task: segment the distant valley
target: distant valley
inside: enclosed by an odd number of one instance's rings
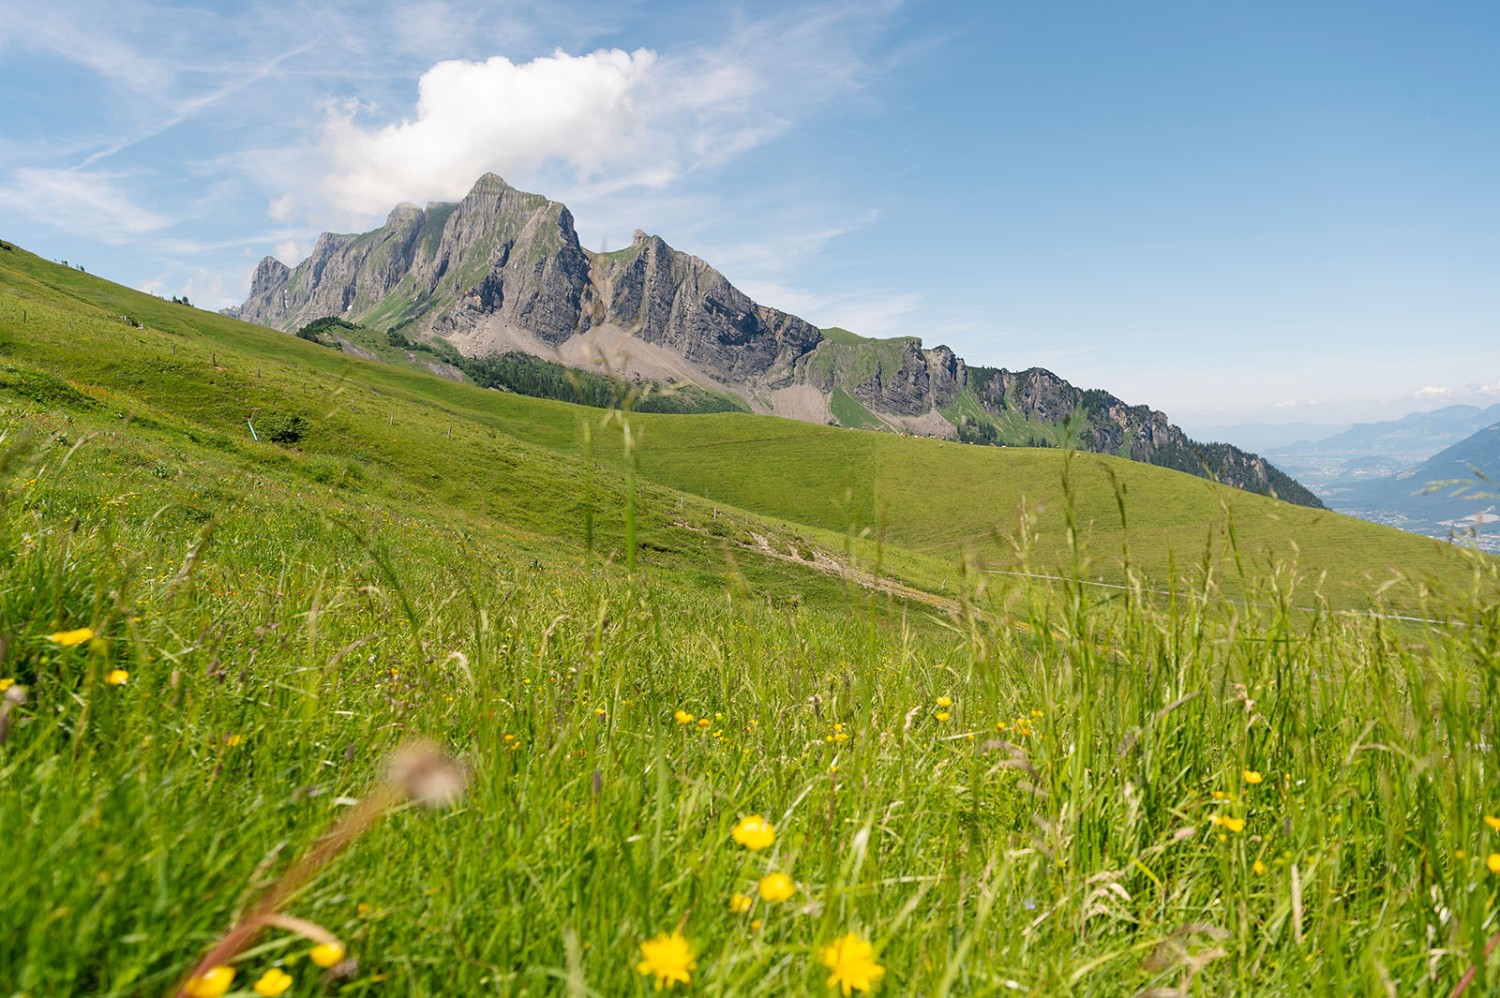
[[[1410,415],[1398,420],[1361,424],[1331,436],[1268,449],[1266,455],[1313,490],[1333,510],[1437,538],[1472,539],[1483,549],[1500,552],[1500,403],[1486,408],[1460,404]]]

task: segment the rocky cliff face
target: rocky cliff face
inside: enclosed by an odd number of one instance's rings
[[[1061,427],[1074,446],[1172,467],[1308,505],[1321,503],[1262,459],[1223,445],[1202,446],[1190,440],[1160,412],[1126,404],[1105,392],[1081,391],[1047,371],[971,368],[944,345],[926,350],[915,337],[871,341],[840,331],[824,332],[793,315],[756,303],[701,259],[674,250],[658,237],[637,232],[630,247],[611,253],[590,253],[580,245],[569,209],[542,196],[519,191],[488,173],[458,204],[397,205],[381,228],[362,234],[323,234],[308,259],[291,269],[269,256],[257,268],[239,318],[290,331],[327,315],[417,338],[441,336],[472,357],[517,350],[580,367],[616,349],[611,369],[646,377],[681,379],[746,399],[755,410],[822,419],[842,406],[861,410],[859,424],[992,443],[1057,444]]]

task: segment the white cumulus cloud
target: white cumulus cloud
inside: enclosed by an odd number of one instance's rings
[[[656,144],[666,119],[700,100],[670,93],[656,54],[648,50],[624,51],[613,48],[575,57],[561,51],[519,65],[499,56],[480,62],[445,60],[422,75],[414,117],[374,129],[358,122],[358,108],[342,106],[331,109],[321,145],[333,168],[324,181],[325,193],[344,210],[361,214],[386,210],[399,201],[452,197],[467,190],[479,175],[491,170],[506,177],[533,176],[546,165],[562,164],[584,181],[605,169],[661,172],[663,181],[671,174],[674,143]]]

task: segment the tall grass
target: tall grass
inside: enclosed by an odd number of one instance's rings
[[[1305,604],[1295,575],[1247,572],[1230,599],[1210,571],[1188,572],[1167,597],[1136,579],[1124,589],[970,572],[946,614],[849,587],[842,610],[769,604],[746,588],[708,589],[559,552],[514,550],[503,534],[363,497],[361,519],[311,509],[273,490],[187,517],[181,492],[149,494],[137,476],[123,501],[108,476],[155,458],[97,440],[22,433],[6,430],[5,504],[0,516],[0,675],[28,689],[0,752],[0,837],[7,859],[0,918],[0,989],[27,994],[165,994],[286,867],[365,791],[386,751],[413,733],[432,736],[469,761],[473,786],[454,811],[399,813],[355,844],[287,905],[345,940],[358,968],[334,980],[308,960],[306,941],[271,933],[237,963],[241,988],[275,964],[293,976],[293,994],[647,994],[640,943],[679,929],[697,956],[690,989],[704,994],[826,994],[821,948],[849,932],[872,942],[885,973],[876,990],[893,994],[1446,993],[1473,964],[1472,995],[1500,986],[1483,950],[1495,926],[1500,834],[1484,821],[1500,810],[1493,772],[1500,633],[1493,562],[1476,561],[1474,593],[1436,625],[1349,616]],[[745,814],[764,814],[778,829],[774,846],[754,854],[734,843],[730,829]],[[760,876],[786,871],[798,889],[786,902],[758,898]],[[48,636],[87,626],[96,637],[67,648]]]

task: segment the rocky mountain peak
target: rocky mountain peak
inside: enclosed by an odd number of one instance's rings
[[[469,357],[523,351],[566,366],[588,367],[608,356],[613,370],[631,376],[691,383],[759,412],[987,443],[1044,444],[1056,440],[1055,428],[1070,422],[1078,445],[1086,449],[1136,458],[1316,505],[1318,501],[1260,459],[1233,448],[1197,445],[1158,412],[1124,403],[1102,391],[1082,391],[1041,368],[1022,372],[970,367],[944,345],[925,350],[916,335],[874,341],[840,330],[822,331],[797,316],[754,302],[711,265],[637,228],[628,254],[589,254],[582,249],[568,208],[541,195],[518,190],[487,172],[458,204],[396,205],[382,228],[360,235],[322,234],[310,256],[293,270],[269,257],[258,266],[240,318],[291,331],[320,317],[335,316],[418,339],[443,338]]]
[[[417,206],[408,202],[401,202],[388,214],[386,222],[387,227],[394,227],[421,221],[424,217],[424,211]]]
[[[275,257],[266,256],[259,263],[252,278],[251,287],[251,298],[263,297],[277,292],[285,285],[291,272],[289,268]]]

